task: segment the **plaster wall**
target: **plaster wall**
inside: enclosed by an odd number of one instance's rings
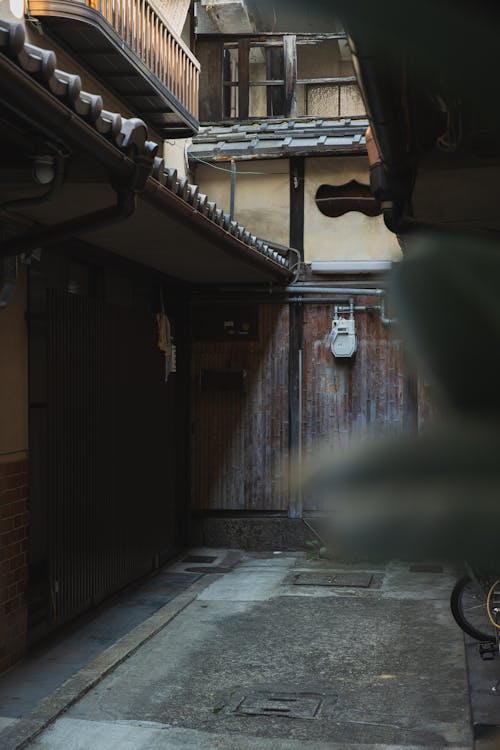
[[[289,241],[290,222],[289,217],[290,210],[289,191],[289,160],[257,160],[237,163],[238,170],[235,205],[235,218],[250,231],[260,237],[279,243],[288,245]],[[196,167],[196,183],[200,186],[200,190],[208,195],[211,200],[216,201],[218,206],[229,213],[231,176],[229,171],[230,165],[225,162],[215,166],[219,169],[201,164]]]
[[[176,33],[180,35],[183,31],[190,6],[192,0],[150,0],[152,7],[157,10],[166,18],[171,29]]]
[[[401,251],[396,237],[386,228],[382,216],[368,217],[359,212],[349,212],[340,217],[334,218],[323,215],[318,209],[315,199],[317,191],[321,184],[342,185],[354,179],[363,184],[369,184],[368,161],[366,157],[324,157],[307,159],[305,171],[305,262],[341,260],[400,260]]]
[[[168,140],[163,142],[163,155],[166,167],[176,169],[179,177],[184,177],[188,176],[186,160],[185,149],[192,143],[192,139],[177,139],[175,140]]]

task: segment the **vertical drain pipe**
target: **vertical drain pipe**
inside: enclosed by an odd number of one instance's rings
[[[231,161],[231,180],[230,203],[230,220],[233,221],[235,213],[235,203],[236,187],[237,171],[236,162],[233,158]]]
[[[303,444],[302,435],[303,413],[303,350],[301,347],[298,352],[298,444],[297,448],[298,470],[298,484],[296,511],[296,517],[301,519],[303,515],[303,493],[302,489],[303,473]]]
[[[288,391],[289,409],[289,444],[290,478],[288,516],[291,519],[302,519],[303,492],[301,487],[303,451],[302,439],[303,399],[302,390],[303,382],[304,312],[302,302],[298,302],[290,304],[289,325],[290,330],[289,349],[289,387]]]

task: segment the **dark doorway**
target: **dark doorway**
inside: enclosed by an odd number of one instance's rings
[[[30,358],[30,425],[31,479],[29,566],[29,622],[32,640],[79,614],[132,581],[149,572],[176,553],[185,543],[186,454],[188,421],[186,365],[181,346],[178,372],[165,380],[165,358],[158,348],[156,317],[163,282],[67,259],[63,254],[52,253],[31,269],[29,298]],[[181,314],[167,310],[175,331],[177,317],[182,328]]]

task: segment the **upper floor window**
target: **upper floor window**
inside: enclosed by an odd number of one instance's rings
[[[207,123],[230,121],[262,120],[267,118],[338,117],[357,117],[365,114],[350,56],[345,54],[345,33],[321,34],[230,34],[211,33],[197,35],[197,54],[201,63],[200,102],[200,121]]]

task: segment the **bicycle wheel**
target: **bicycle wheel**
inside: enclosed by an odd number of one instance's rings
[[[455,620],[461,629],[473,638],[482,642],[496,642],[496,636],[495,629],[491,624],[489,620],[486,607],[488,588],[483,586],[467,574],[456,583],[450,598],[451,611]]]

